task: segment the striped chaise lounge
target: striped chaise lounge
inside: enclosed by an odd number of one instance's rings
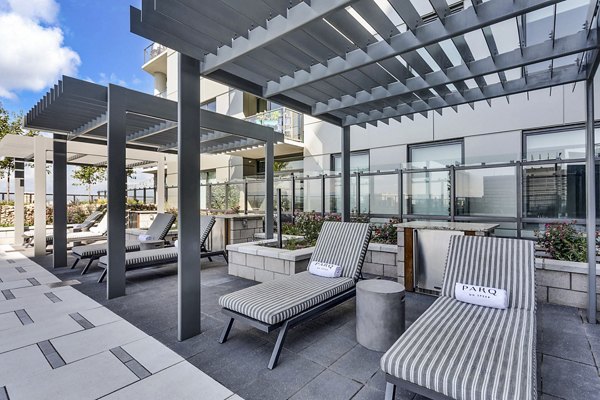
[[[355,295],[355,284],[359,278],[371,235],[370,224],[335,222],[324,222],[310,261],[318,261],[338,265],[343,268],[341,278],[326,278],[313,275],[306,271],[297,274],[252,286],[220,297],[219,304],[223,307],[222,312],[230,318],[223,330],[219,342],[224,343],[227,339],[234,321],[237,319],[267,333],[280,328],[279,334],[268,365],[269,370],[276,366],[288,330],[301,323],[347,300]]]
[[[132,252],[126,254],[126,270],[131,270],[175,263],[178,261],[178,248],[173,246],[162,248]],[[218,251],[207,251],[205,244],[215,223],[215,216],[201,216],[201,258],[222,255],[227,262],[227,255],[224,250]],[[97,282],[102,283],[107,273],[107,265],[108,263],[107,256],[102,256],[99,260],[98,267],[105,268]]]
[[[489,400],[528,400],[537,398],[536,367],[536,313],[534,247],[534,242],[512,239],[465,236],[453,236],[450,243],[441,295],[423,315],[417,319],[390,349],[381,357],[381,367],[387,377],[386,399],[394,399],[397,385],[432,399]],[[474,305],[456,300],[454,290],[456,282],[508,290],[509,308],[505,310]]]
[[[76,258],[71,268],[72,270],[78,264],[80,260],[89,259],[81,274],[85,274],[90,267],[93,261],[107,254],[107,244],[105,243],[72,247],[72,255]],[[164,240],[175,221],[176,217],[172,214],[168,213],[158,213],[147,230],[145,234],[157,240]],[[136,240],[126,242],[126,252],[140,251],[140,242]]]
[[[68,232],[68,236],[70,233],[73,237],[73,233],[86,232],[90,230],[103,216],[105,214],[104,210],[92,212],[82,223],[76,224],[71,228],[71,232]],[[22,235],[24,247],[32,247],[34,239],[34,231],[28,231]],[[53,244],[53,233],[49,233],[51,234],[46,234],[46,246]]]

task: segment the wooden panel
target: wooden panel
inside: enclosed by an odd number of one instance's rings
[[[405,228],[404,233],[404,286],[407,291],[414,291],[414,276],[413,253],[413,228]]]

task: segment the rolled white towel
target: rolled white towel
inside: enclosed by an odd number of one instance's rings
[[[341,266],[336,265],[328,263],[321,262],[315,261],[311,261],[308,270],[311,274],[323,277],[332,278],[336,278],[341,276],[342,268]]]
[[[174,247],[177,248],[178,248],[178,240],[175,240],[174,243]]]
[[[154,240],[154,238],[150,235],[144,234],[142,234],[138,236],[139,241],[143,242],[148,241]]]
[[[507,309],[509,301],[507,290],[502,289],[466,284],[457,282],[455,285],[455,296],[457,300],[468,303],[488,307],[502,309]]]

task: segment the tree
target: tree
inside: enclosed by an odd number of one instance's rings
[[[73,173],[72,178],[76,180],[75,185],[80,186],[87,186],[88,198],[91,203],[92,197],[91,191],[93,185],[101,183],[106,181],[107,177],[107,168],[104,166],[84,165],[86,166],[79,166],[74,169]],[[133,168],[128,168],[126,171],[126,178],[132,178],[134,173]]]
[[[21,123],[23,116],[22,112],[18,114],[8,112],[3,106],[0,101],[0,140],[9,134],[18,135],[34,136],[38,134],[38,131],[25,130],[22,128]],[[0,179],[6,178],[6,186],[7,200],[10,193],[10,181],[11,175],[14,170],[14,159],[5,157],[0,160]]]

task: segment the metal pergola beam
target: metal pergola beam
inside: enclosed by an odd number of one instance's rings
[[[600,31],[595,28],[591,34],[585,31],[557,39],[554,44],[550,40],[523,49],[519,48],[493,57],[489,57],[471,62],[467,65],[463,64],[443,70],[431,72],[423,77],[418,76],[407,79],[406,84],[399,82],[394,82],[385,87],[377,87],[369,92],[362,91],[352,95],[347,95],[339,99],[330,99],[327,104],[319,102],[313,108],[313,115],[317,115],[332,112],[381,100],[390,100],[420,90],[430,89],[440,85],[450,84],[507,70],[556,58],[579,53],[583,51],[597,48],[600,42],[598,35]]]
[[[287,10],[287,18],[279,14],[266,22],[266,29],[259,26],[249,32],[247,38],[241,36],[232,41],[231,47],[225,46],[219,47],[216,54],[208,54],[205,58],[201,69],[203,74],[208,74],[217,70],[241,57],[266,46],[289,34],[325,17],[330,14],[351,4],[358,0],[312,0],[309,5],[305,2],[301,2]]]
[[[375,109],[368,114],[362,114],[346,117],[344,125],[350,125],[373,122],[389,118],[396,118],[413,114],[412,110],[429,111],[445,107],[446,104],[455,106],[515,94],[581,81],[586,79],[586,71],[580,71],[576,65],[572,65],[555,69],[552,73],[548,71],[529,75],[525,77],[501,83],[489,85],[482,89],[476,88],[468,90],[460,95],[454,92],[442,99],[438,97],[430,98],[428,102],[420,101],[413,102],[410,106],[403,104],[395,108],[386,108],[380,111]]]
[[[297,71],[293,76],[284,76],[277,82],[273,81],[269,82],[263,92],[263,97],[267,98],[347,72],[365,66],[413,51],[496,23],[557,3],[563,0],[517,0],[513,1],[497,0],[491,0],[477,7],[471,7],[457,13],[448,16],[443,23],[439,20],[435,20],[427,24],[420,26],[413,31],[407,31],[370,45],[365,50],[357,49],[347,53],[344,57],[336,57],[327,61],[327,65],[318,64],[311,66],[310,71]]]

